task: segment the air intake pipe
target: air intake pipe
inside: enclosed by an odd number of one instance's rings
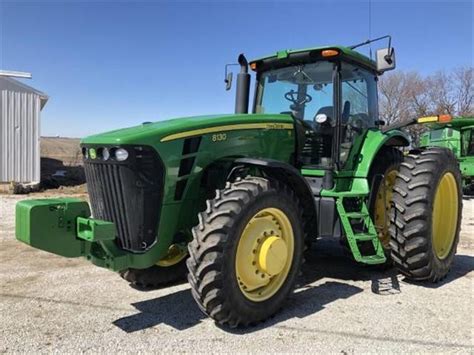
[[[248,72],[248,62],[243,53],[238,56],[238,62],[240,66],[240,72],[237,76],[236,95],[235,109],[235,113],[239,114],[242,113],[248,113],[249,100],[250,80],[251,76]]]

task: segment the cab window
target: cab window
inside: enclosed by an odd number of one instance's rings
[[[474,129],[467,129],[462,132],[461,146],[462,144],[461,155],[464,156],[474,156]]]
[[[369,128],[374,127],[377,114],[377,104],[376,75],[365,70],[348,63],[342,63],[341,74],[341,132],[340,163],[344,166],[352,152],[353,156],[358,148],[358,142]]]

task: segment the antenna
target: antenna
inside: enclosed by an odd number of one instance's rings
[[[9,77],[24,78],[31,79],[33,74],[25,72],[13,71],[0,70],[0,77]]]
[[[368,38],[371,38],[371,0],[369,0],[368,5]],[[369,54],[371,60],[372,58],[372,47],[370,44],[369,49]]]

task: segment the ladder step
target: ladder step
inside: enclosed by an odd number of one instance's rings
[[[354,234],[354,238],[359,241],[370,241],[378,237],[377,236],[377,235],[365,233],[360,233],[358,234]]]
[[[353,219],[360,218],[364,218],[368,216],[370,214],[363,212],[347,212],[346,215],[349,218]]]
[[[362,256],[361,258],[361,262],[365,262],[364,263],[373,265],[376,264],[381,264],[385,262],[386,262],[386,257],[383,255],[371,255],[369,256]]]

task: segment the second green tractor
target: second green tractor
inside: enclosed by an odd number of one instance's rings
[[[449,149],[434,147],[414,150],[404,157],[401,150],[410,144],[409,138],[400,128],[404,125],[421,123],[426,117],[394,126],[385,126],[378,116],[377,85],[378,75],[395,67],[395,53],[389,43],[388,48],[379,49],[376,62],[355,51],[355,47],[333,46],[283,51],[248,62],[243,55],[239,56],[235,113],[183,118],[144,124],[88,137],[81,141],[90,203],[75,199],[26,200],[18,203],[16,209],[16,235],[19,240],[36,248],[67,257],[84,257],[95,265],[119,272],[124,279],[139,287],[157,287],[187,277],[195,300],[200,309],[218,323],[233,327],[254,324],[274,315],[292,291],[299,273],[305,248],[318,238],[333,238],[341,240],[356,262],[371,265],[393,263],[407,278],[435,282],[445,277],[453,261],[458,242],[461,217],[461,176],[456,158]],[[249,68],[255,73],[256,83],[253,105],[249,114],[250,79]],[[233,78],[229,74],[226,79],[229,89]]]
[[[458,160],[462,176],[463,186],[463,190],[466,195],[474,195],[474,117],[457,117],[445,123],[441,123],[437,122],[430,125],[430,130],[421,136],[420,147],[443,147],[451,150]]]

